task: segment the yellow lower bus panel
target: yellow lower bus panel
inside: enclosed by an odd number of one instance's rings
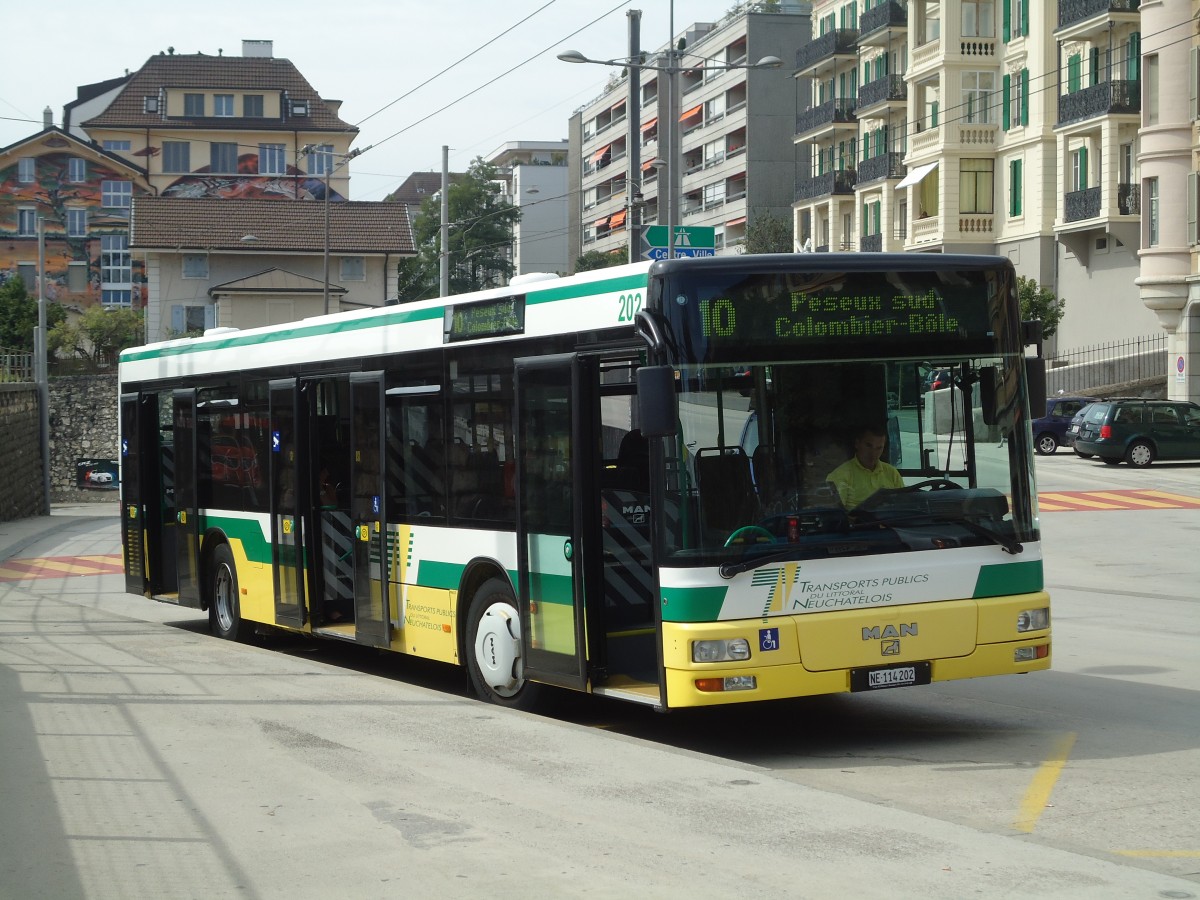
[[[1049,596],[1043,592],[1029,594],[770,618],[699,624],[665,622],[663,630],[668,706],[693,707],[826,694],[1041,670],[1050,668]],[[711,642],[705,648],[748,648],[749,658],[709,662],[692,661],[696,641]]]

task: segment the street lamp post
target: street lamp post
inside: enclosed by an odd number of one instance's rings
[[[640,74],[642,70],[658,71],[666,77],[667,105],[664,137],[666,148],[652,164],[659,170],[660,198],[663,194],[663,181],[666,177],[666,204],[667,259],[675,256],[675,228],[679,218],[678,210],[681,180],[680,151],[678,135],[679,102],[678,77],[684,70],[721,71],[741,69],[779,68],[783,60],[774,56],[764,56],[754,64],[725,64],[705,65],[706,58],[698,57],[702,62],[698,65],[684,66],[682,60],[687,55],[674,47],[672,33],[672,42],[664,53],[665,64],[647,64],[638,58],[612,59],[605,60],[588,58],[578,51],[568,50],[556,55],[560,61],[577,64],[586,63],[617,67],[625,67]],[[628,140],[631,147],[641,138],[640,123],[630,117]],[[636,251],[631,234],[630,261],[632,262]]]

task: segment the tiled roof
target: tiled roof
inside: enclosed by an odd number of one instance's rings
[[[418,206],[441,190],[441,172],[414,172],[394,191],[387,196],[386,200],[409,203],[411,205]],[[459,173],[450,173],[449,178],[452,184],[459,181],[465,176]],[[413,210],[414,217],[419,210]]]
[[[323,252],[325,244],[325,202],[283,199],[194,199],[145,196],[134,198],[131,221],[130,247],[142,249],[159,249]],[[413,254],[414,247],[406,204],[369,201],[329,202],[329,247],[332,252],[362,254],[392,253]]]
[[[160,54],[149,59],[103,112],[81,124],[86,128],[202,128],[270,130],[274,129],[357,133],[358,129],[333,113],[290,60],[271,57],[252,57]],[[288,118],[286,111],[283,119],[244,119],[233,117],[167,118],[160,112],[146,113],[143,99],[148,96],[158,97],[162,88],[192,88],[205,91],[228,90],[238,92],[286,91],[289,100],[308,100],[308,116]]]

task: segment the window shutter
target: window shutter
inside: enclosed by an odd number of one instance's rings
[[[1022,35],[1028,36],[1030,32],[1029,21],[1029,7],[1031,0],[1021,0],[1021,5],[1020,26]]]
[[[1197,218],[1198,214],[1197,205],[1197,191],[1200,186],[1200,176],[1194,172],[1188,174],[1187,204],[1188,222],[1188,245],[1194,245],[1198,243],[1198,237]]]
[[[216,307],[212,305],[208,305],[204,309],[205,328],[207,329],[215,327],[215,319]]]
[[[1140,32],[1135,32],[1131,34],[1127,43],[1127,69],[1126,78],[1130,81],[1137,81],[1140,77]]]
[[[1002,81],[1002,129],[1005,131],[1009,130],[1010,126],[1011,78],[1010,74],[1004,74]]]
[[[1197,68],[1200,63],[1200,48],[1194,47],[1190,49],[1189,83],[1190,91],[1190,116],[1193,121],[1198,118],[1198,88],[1200,88],[1200,79]]]
[[[1085,190],[1088,186],[1088,151],[1086,147],[1081,147],[1079,151],[1079,178],[1080,182],[1077,186],[1077,190]]]
[[[181,305],[175,305],[171,307],[171,327],[172,331],[178,334],[182,334],[186,331],[185,308]]]
[[[931,105],[930,123],[931,127],[937,127],[938,123],[938,102],[934,101]]]
[[[1011,39],[1011,4],[1012,0],[1003,0],[1002,13],[1002,39],[1004,43],[1008,43]]]
[[[1021,69],[1021,82],[1020,86],[1021,108],[1020,107],[1021,119],[1020,124],[1027,127],[1029,120],[1029,73],[1027,68]]]
[[[1089,85],[1093,86],[1099,83],[1100,51],[1098,47],[1094,47],[1090,49],[1089,58]]]
[[[1081,64],[1081,59],[1078,54],[1074,54],[1068,57],[1068,93],[1072,93],[1077,92],[1080,88]]]

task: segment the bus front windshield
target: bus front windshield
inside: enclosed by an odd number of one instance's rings
[[[667,558],[678,563],[749,569],[769,559],[807,559],[994,545],[1018,554],[1023,542],[1037,539],[1036,512],[1030,473],[1032,462],[1020,368],[1024,360],[1017,355],[988,357],[809,360],[801,362],[694,365],[679,367],[679,433],[664,442],[667,466],[664,526]]]

